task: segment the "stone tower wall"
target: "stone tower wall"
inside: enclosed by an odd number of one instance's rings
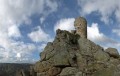
[[[82,17],[79,17],[75,19],[74,25],[76,29],[76,33],[78,34],[83,38],[87,38],[87,23],[86,19]]]

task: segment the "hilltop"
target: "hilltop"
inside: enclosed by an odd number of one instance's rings
[[[75,25],[77,25],[75,30],[71,32],[65,31],[67,30],[61,30],[59,28],[56,32],[56,34],[55,38],[53,42],[48,42],[46,47],[44,48],[43,52],[40,53],[40,57],[41,59],[32,66],[31,67],[29,72],[30,74],[30,76],[120,76],[120,56],[116,48],[110,48],[112,47],[105,49],[102,47],[89,40],[86,35],[87,35],[86,30],[87,30],[86,26],[86,22],[85,19],[82,19],[85,22],[81,23],[81,16],[80,19],[78,17],[77,21],[79,22],[75,21]],[[27,76],[29,75],[25,75],[25,72],[21,72],[18,76]],[[82,23],[84,25],[81,25]],[[83,30],[84,28],[85,30],[85,31]]]

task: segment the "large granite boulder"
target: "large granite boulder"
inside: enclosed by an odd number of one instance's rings
[[[119,51],[118,53],[117,49],[113,48],[107,48],[105,51],[112,57],[119,58]]]
[[[60,76],[72,76],[76,75],[76,74],[79,70],[75,67],[67,67],[65,68],[61,71]]]

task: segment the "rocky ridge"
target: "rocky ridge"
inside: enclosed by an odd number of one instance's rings
[[[56,36],[53,42],[48,42],[46,47],[44,48],[43,52],[40,53],[40,57],[41,59],[32,66],[31,67],[30,72],[29,70],[30,76],[120,76],[120,56],[117,50],[118,49],[113,48],[109,48],[104,50],[103,47],[100,46],[91,41],[86,38],[81,37],[81,36],[74,31],[70,32],[66,31],[67,30],[62,30],[58,29],[56,32]],[[25,75],[20,75],[23,76],[27,76]],[[23,71],[22,73],[24,74]]]
[[[109,48],[105,50],[100,46],[95,44],[95,43],[85,38],[82,38],[78,35],[74,33],[71,33],[67,31],[63,30],[57,30],[56,35],[56,36],[53,42],[48,42],[48,43],[43,52],[40,53],[40,57],[41,57],[40,61],[36,62],[36,63],[33,67],[33,69],[31,75],[32,76],[119,76],[120,74],[120,57],[118,51],[114,48]]]

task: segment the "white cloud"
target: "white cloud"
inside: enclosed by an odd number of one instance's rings
[[[91,27],[88,26],[87,29],[88,35],[88,39],[89,39],[94,42],[100,45],[105,48],[111,47],[116,48],[117,48],[120,53],[120,47],[119,49],[120,45],[120,42],[115,41],[115,40],[110,38],[101,32],[100,33],[99,29],[98,25],[99,27],[98,23],[92,23]]]
[[[10,26],[8,29],[8,33],[9,37],[17,37],[15,38],[20,37],[21,37],[21,34],[19,28],[17,26],[13,25],[14,26]]]
[[[120,36],[120,29],[113,29],[112,32],[118,34],[116,35]]]
[[[16,22],[18,23],[26,21],[28,19],[29,22],[29,17],[34,14],[43,14],[45,16],[52,12],[56,11],[57,9],[57,2],[53,0],[30,0],[32,1],[26,0],[0,0],[0,14],[2,21],[3,19],[7,20],[9,19],[16,23]],[[47,8],[50,8],[46,10],[45,8],[49,7]]]
[[[31,33],[28,34],[28,37],[34,42],[45,42],[49,41],[49,37],[50,38],[48,34],[43,31],[39,25],[36,30],[31,32]]]
[[[98,23],[92,23],[91,27],[88,26],[87,29],[88,35],[88,39],[89,39],[95,42],[104,43],[104,42],[108,43],[112,42],[110,43],[114,43],[114,41],[106,36],[102,33],[99,31]]]
[[[74,27],[74,23],[75,19],[73,18],[65,18],[67,19],[62,19],[57,22],[54,27],[54,31],[58,30],[56,29],[68,30],[68,31],[76,29]]]
[[[98,25],[97,23],[92,23],[91,27],[88,26],[87,28],[88,30],[87,29],[88,34],[88,38],[92,40],[96,40],[97,38],[97,40],[101,39],[105,36],[103,34],[99,32]],[[99,38],[100,39],[98,39],[98,38]]]
[[[11,41],[6,33],[4,33],[0,31],[0,47],[2,47],[6,49],[9,49],[10,47]]]
[[[81,11],[80,10],[81,14],[86,15],[88,15],[94,12],[96,12],[101,15],[101,21],[105,22],[107,24],[111,22],[112,20],[111,16],[114,15],[115,15],[115,17],[118,21],[119,23],[120,21],[120,17],[119,13],[120,9],[120,0],[78,0],[78,4],[79,4],[82,10]]]
[[[11,62],[9,63],[14,62],[27,62],[27,61],[31,62],[33,61],[28,61],[32,59],[32,55],[34,55],[32,53],[36,51],[34,50],[37,50],[35,45],[33,44],[28,43],[30,44],[27,43],[26,45],[24,42],[14,42],[10,45],[12,46],[8,49],[10,50],[8,50],[4,48],[0,48],[0,52],[1,52],[0,56],[2,57],[0,60],[0,62]]]
[[[33,54],[31,53],[34,52],[36,48],[34,44],[30,43],[29,45],[29,43],[25,43],[22,41],[17,41],[13,39],[16,38],[23,36],[22,35],[20,29],[19,31],[19,27],[20,27],[22,23],[29,24],[31,24],[32,21],[30,17],[35,14],[43,15],[41,16],[44,18],[51,13],[57,10],[57,6],[58,6],[56,1],[54,0],[0,0],[0,54],[1,52],[0,57],[1,58],[3,59],[0,59],[0,62],[16,62],[14,61],[18,62],[21,61],[25,62],[31,60],[32,62],[31,58]],[[16,59],[17,57],[16,56],[20,57],[17,59]],[[47,8],[49,9],[46,9]],[[37,38],[36,39],[37,41]]]
[[[21,53],[17,53],[16,57],[19,58],[21,58]]]
[[[9,50],[4,49],[6,48],[0,48],[0,52],[1,52],[0,56],[2,57],[0,60],[0,62],[4,62],[2,63],[7,62],[11,62],[9,63],[14,62],[25,62],[23,63],[28,62],[32,62],[32,54],[36,49],[36,46],[32,44],[28,43],[30,44],[26,44],[23,42],[14,42],[11,44],[11,48],[9,48]],[[31,61],[29,61],[30,59]]]

